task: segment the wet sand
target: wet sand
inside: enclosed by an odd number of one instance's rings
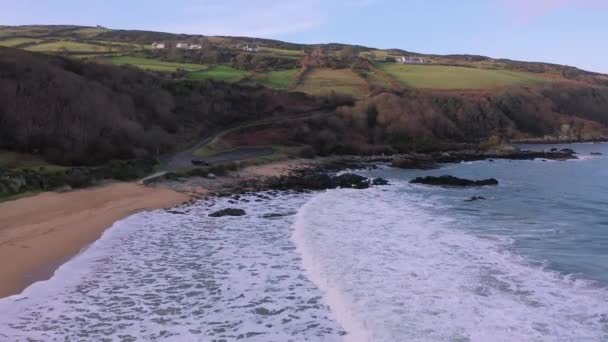
[[[101,236],[104,231],[117,221],[142,210],[150,210],[171,207],[189,201],[189,196],[162,187],[152,188],[141,186],[131,183],[116,183],[90,189],[61,193],[46,193],[0,204],[0,298],[19,293],[29,285],[36,281],[48,279],[57,267],[77,254]]]

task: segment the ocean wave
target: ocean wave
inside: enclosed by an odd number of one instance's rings
[[[320,293],[314,284],[305,277],[300,258],[290,238],[295,211],[307,201],[309,194],[286,194],[272,195],[262,193],[238,198],[223,198],[199,202],[172,212],[160,211],[141,213],[115,224],[103,237],[83,253],[61,267],[50,280],[33,285],[20,295],[0,300],[0,341],[56,340],[175,341],[246,340],[252,341],[340,341],[343,329],[330,318],[331,312],[321,301]],[[211,218],[209,213],[227,207],[238,207],[246,210],[248,214],[242,217]]]
[[[312,199],[298,213],[293,237],[302,255],[307,274],[324,293],[324,299],[348,333],[347,340],[358,341],[525,341],[595,341],[608,339],[608,292],[586,281],[559,274],[532,263],[510,251],[511,239],[479,237],[458,228],[458,223],[433,209],[435,203],[412,191],[412,187],[400,183],[388,191],[384,189],[329,191]]]

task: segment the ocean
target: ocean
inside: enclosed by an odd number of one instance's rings
[[[405,170],[383,167],[358,174],[388,179],[391,185],[363,190],[341,189],[307,193],[266,192],[234,198],[214,198],[167,211],[142,212],[116,223],[96,243],[59,268],[50,280],[34,284],[18,295],[0,300],[0,341],[471,341],[608,341],[608,144],[573,144],[581,159],[569,161],[482,161],[447,165],[435,171]],[[474,179],[497,178],[500,186],[462,189],[413,185],[408,182],[416,176],[445,174]],[[207,215],[226,206],[246,209],[247,216],[214,218]],[[485,200],[465,201],[474,196],[483,196]],[[537,145],[529,149],[554,148]]]

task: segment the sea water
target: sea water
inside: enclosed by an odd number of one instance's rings
[[[92,246],[59,269],[49,281],[36,283],[19,295],[0,300],[0,341],[231,341],[235,340],[258,341],[608,341],[608,182],[608,146],[603,144],[580,144],[569,146],[579,152],[579,161],[485,161],[447,165],[436,171],[408,171],[385,167],[361,174],[387,178],[391,185],[363,190],[340,189],[311,193],[264,193],[203,201],[174,210],[140,213],[115,224]],[[475,179],[495,177],[500,186],[463,189],[412,185],[408,181],[417,176],[446,174]],[[212,218],[208,214],[228,206],[246,209],[247,216]],[[486,200],[467,202],[471,196],[484,196]],[[603,156],[591,156],[589,152],[604,152]]]

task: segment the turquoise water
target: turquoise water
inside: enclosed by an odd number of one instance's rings
[[[311,193],[262,193],[233,198],[214,198],[171,210],[139,213],[117,223],[88,249],[59,268],[50,280],[32,285],[21,294],[0,300],[0,341],[357,341],[608,341],[608,144],[571,145],[582,157],[572,161],[484,161],[446,165],[440,170],[412,171],[383,167],[363,174],[388,178],[391,185],[363,190],[340,189]],[[444,188],[409,184],[416,176],[444,174],[477,179],[497,177],[500,186],[476,188]],[[214,218],[208,214],[227,207],[245,208],[247,216]],[[465,202],[471,196],[484,196],[485,201]],[[591,156],[589,152],[603,152],[603,156]]]
[[[578,152],[579,160],[571,161],[520,161],[498,160],[494,162],[483,161],[448,165],[438,170],[428,171],[410,171],[391,169],[376,172],[379,176],[408,180],[416,176],[449,174],[455,176],[474,179],[495,178],[500,181],[500,186],[474,189],[455,189],[418,187],[417,191],[424,196],[433,196],[440,203],[448,205],[446,209],[438,209],[437,214],[452,217],[458,221],[457,228],[476,234],[487,234],[508,237],[514,241],[510,248],[515,252],[542,263],[549,268],[572,276],[598,281],[603,285],[608,285],[608,144],[573,144],[569,145],[532,145],[523,147],[532,150],[549,150],[555,147],[561,148],[568,147]],[[463,200],[472,196],[486,196],[486,201],[467,202]],[[601,152],[602,156],[591,156],[591,152]]]

